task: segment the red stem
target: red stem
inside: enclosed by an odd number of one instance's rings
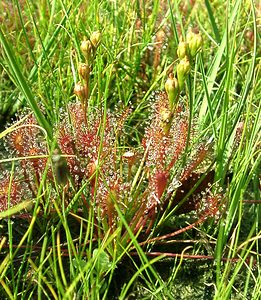
[[[146,255],[149,256],[157,257],[158,256],[164,255],[164,257],[170,257],[188,259],[201,259],[210,260],[214,260],[215,258],[214,256],[206,255],[196,255],[186,254],[170,253],[152,252],[145,252]],[[242,260],[242,258],[227,258],[223,257],[222,256],[221,261],[232,262],[237,262]],[[140,255],[136,252],[134,252],[130,254],[133,255],[137,256]],[[249,258],[244,261],[248,264],[250,263],[250,258]],[[253,265],[257,265],[257,261],[255,260],[253,260]]]
[[[139,244],[139,245],[143,245],[157,241],[169,238],[180,234],[191,229],[196,226],[202,223],[206,220],[206,216],[205,215],[203,216],[195,222],[187,226],[176,231],[172,233],[171,233],[161,236],[150,239],[147,240],[140,243]]]

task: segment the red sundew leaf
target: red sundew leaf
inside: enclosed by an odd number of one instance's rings
[[[157,172],[155,175],[155,182],[157,191],[157,195],[158,199],[160,199],[166,187],[168,178],[168,173],[166,172]]]
[[[213,183],[215,171],[210,171],[195,190],[188,198],[184,203],[176,212],[176,214],[179,214],[191,212],[192,210],[196,210],[196,209],[199,199],[195,196],[206,190],[209,185]],[[204,174],[192,173],[191,174],[191,175],[187,180],[183,181],[182,185],[176,190],[176,193],[172,203],[172,207],[174,207],[179,204],[197,183],[202,176]]]

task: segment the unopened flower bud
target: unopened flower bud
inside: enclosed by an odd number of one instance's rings
[[[92,33],[90,37],[91,44],[92,44],[94,48],[97,48],[99,45],[101,41],[101,33],[98,31],[96,31]]]
[[[90,60],[90,58],[92,50],[92,44],[90,40],[85,40],[83,41],[82,42],[80,48],[83,54],[86,59],[86,61]]]
[[[178,80],[174,77],[173,73],[170,73],[167,80],[165,84],[165,89],[167,93],[169,101],[170,107],[170,109],[172,112],[175,107],[177,102],[177,96],[179,91]]]
[[[171,126],[171,125],[173,118],[173,112],[169,111],[171,110],[166,109],[162,109],[160,113],[161,121],[161,128],[162,128],[164,133],[166,134],[168,133]]]
[[[178,45],[177,52],[178,57],[180,60],[184,58],[187,54],[187,48],[188,46],[186,42],[180,41]]]
[[[202,38],[200,34],[196,34],[191,31],[189,31],[186,37],[186,42],[187,40],[190,55],[192,58],[196,56],[197,52],[198,52],[202,45]]]
[[[187,43],[191,42],[191,41],[194,37],[195,34],[191,29],[190,27],[189,29],[186,36],[186,41]]]
[[[81,77],[87,82],[89,78],[90,72],[90,66],[89,68],[88,64],[82,63],[81,62],[78,68],[78,72]]]
[[[190,63],[186,55],[180,62],[177,66],[177,70],[178,84],[181,91],[184,86],[184,84],[186,77],[190,70]]]
[[[60,153],[59,153],[58,149],[56,149],[53,154],[52,159],[54,169],[54,173],[56,180],[58,184],[64,185],[67,183],[68,177],[68,170],[67,163],[64,157],[61,157]]]
[[[124,155],[122,155],[123,159],[125,159],[131,164],[135,161],[136,157],[134,152],[130,151],[128,151],[122,154]]]
[[[82,103],[83,103],[87,100],[88,96],[88,90],[87,85],[82,85],[79,81],[75,86],[74,90],[74,94],[79,98]]]

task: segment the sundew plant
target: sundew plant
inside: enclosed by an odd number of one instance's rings
[[[25,299],[260,299],[260,249],[260,51],[258,47],[260,20],[260,5],[254,1],[93,1],[78,1],[42,1],[36,4],[32,1],[3,1],[0,5],[2,9],[0,38],[1,42],[1,117],[2,122],[0,172],[0,298]]]

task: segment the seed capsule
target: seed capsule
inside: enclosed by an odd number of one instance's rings
[[[79,81],[75,86],[74,91],[75,95],[79,98],[82,103],[86,103],[85,102],[88,97],[88,89],[87,85],[82,85]]]
[[[202,38],[200,34],[196,34],[194,33],[190,30],[187,35],[186,38],[186,42],[187,40],[190,55],[192,58],[196,56],[197,53],[200,49],[202,45]]]
[[[177,67],[177,71],[178,83],[181,91],[184,86],[184,84],[186,77],[190,70],[190,63],[187,56],[185,56],[180,62]]]
[[[92,44],[90,40],[85,40],[83,41],[82,42],[80,48],[82,52],[86,59],[86,61],[89,61],[91,57],[92,48]]]
[[[188,46],[186,42],[180,41],[177,49],[177,53],[178,57],[180,60],[184,58],[187,54],[187,48]]]
[[[81,77],[87,82],[89,78],[90,72],[90,66],[89,68],[88,64],[84,63],[80,63],[79,67],[78,68],[78,72]]]
[[[171,112],[172,111],[175,109],[177,102],[177,97],[179,90],[178,80],[174,77],[173,73],[170,73],[168,78],[165,84],[165,89],[168,95],[169,102],[170,108]]]
[[[92,44],[94,48],[98,48],[99,45],[101,41],[101,33],[99,31],[95,31],[91,34],[90,38],[91,44]]]

